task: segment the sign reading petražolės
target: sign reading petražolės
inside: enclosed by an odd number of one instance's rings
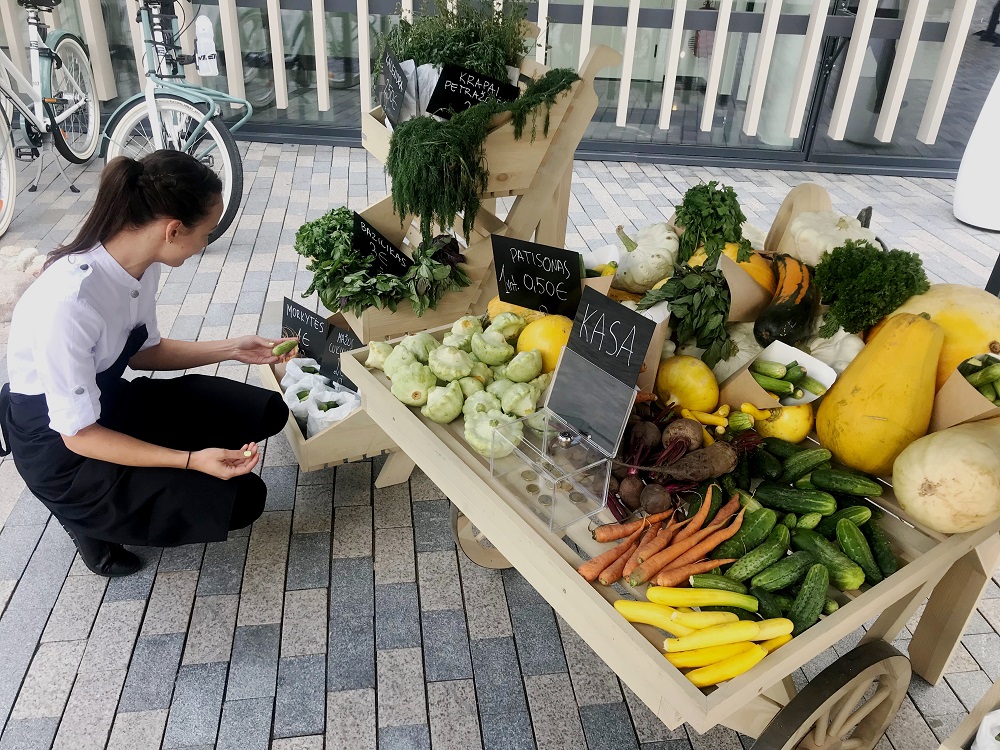
[[[518,87],[452,64],[444,64],[442,70],[426,108],[427,113],[448,119],[453,115],[482,102],[493,100],[508,102],[516,100],[520,93]]]

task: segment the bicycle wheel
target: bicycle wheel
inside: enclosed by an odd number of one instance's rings
[[[65,35],[57,42],[54,51],[62,65],[52,64],[50,68],[49,97],[57,100],[51,106],[52,112],[57,118],[69,109],[79,106],[53,129],[53,139],[55,147],[63,157],[74,163],[83,164],[93,157],[100,140],[100,107],[89,57],[81,41],[73,35]]]
[[[0,237],[4,234],[9,226],[13,217],[16,188],[16,172],[13,145],[8,119],[4,113],[0,110]]]
[[[211,243],[226,231],[236,216],[242,198],[243,184],[242,160],[234,139],[221,117],[213,117],[206,124],[197,138],[184,150],[215,171],[222,181],[224,210],[219,224],[209,237]],[[156,149],[145,100],[139,99],[126,109],[108,126],[109,138],[106,154],[107,162],[121,154],[138,160]],[[204,115],[203,111],[191,103],[174,95],[157,93],[155,98],[165,148],[180,150],[190,134],[195,130]]]

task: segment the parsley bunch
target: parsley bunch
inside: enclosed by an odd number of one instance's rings
[[[749,261],[751,250],[749,241],[742,237],[742,224],[747,220],[739,205],[736,194],[732,187],[721,185],[715,180],[691,187],[685,194],[681,203],[676,209],[675,224],[684,230],[679,239],[679,263],[687,262],[697,251],[699,247],[704,246],[707,258],[706,266],[715,267],[726,243],[731,242],[739,245],[738,261]]]
[[[678,345],[683,346],[693,339],[698,347],[705,350],[701,360],[712,369],[719,361],[728,359],[736,353],[736,347],[726,329],[731,303],[729,287],[721,270],[700,267],[693,268],[679,263],[675,268],[674,274],[660,289],[648,291],[637,306],[639,311],[647,309],[660,302],[668,301]]]
[[[884,251],[867,241],[847,240],[844,245],[824,254],[816,267],[815,282],[821,292],[823,304],[830,305],[818,334],[823,337],[832,337],[841,326],[849,333],[859,333],[872,326],[912,297],[927,291],[930,285],[918,254],[898,250]]]

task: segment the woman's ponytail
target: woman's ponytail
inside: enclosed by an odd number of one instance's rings
[[[141,227],[153,221],[165,218],[180,220],[187,227],[194,227],[207,216],[216,202],[221,200],[222,184],[218,176],[209,168],[190,155],[173,150],[159,150],[138,161],[122,155],[110,161],[102,172],[96,200],[83,225],[73,240],[48,254],[45,269],[61,257],[88,251],[98,244],[106,242],[122,230]]]

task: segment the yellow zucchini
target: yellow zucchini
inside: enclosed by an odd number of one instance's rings
[[[710,665],[690,671],[685,675],[696,687],[705,687],[717,684],[734,678],[746,672],[762,660],[769,653],[763,648],[755,644],[750,648],[736,655]]]
[[[694,629],[672,621],[670,616],[676,612],[670,607],[648,602],[642,602],[625,599],[620,599],[614,602],[615,608],[628,622],[652,625],[674,636],[681,637],[696,632]]]
[[[786,634],[761,642],[758,644],[769,653],[784,645],[792,640],[792,634]]]
[[[695,629],[701,629],[730,622],[735,622],[739,620],[738,616],[730,612],[721,611],[717,612],[693,612],[687,613],[679,611],[675,611],[671,616],[671,620],[676,623]]]
[[[665,654],[665,658],[674,666],[680,669],[701,667],[718,662],[738,654],[753,647],[754,643],[747,641],[681,652]]]
[[[758,637],[752,640],[765,641],[793,633],[794,623],[790,619],[784,618],[774,618],[761,621],[757,623],[760,631]]]
[[[647,589],[646,595],[651,602],[669,606],[687,606],[692,607],[715,606],[730,606],[753,612],[757,612],[758,602],[754,597],[729,591],[714,589],[678,588],[652,586]]]
[[[758,623],[753,621],[737,621],[714,626],[698,630],[688,635],[677,638],[667,638],[664,643],[664,650],[668,652],[675,652],[686,651],[744,641],[752,641],[757,640],[760,630]]]

